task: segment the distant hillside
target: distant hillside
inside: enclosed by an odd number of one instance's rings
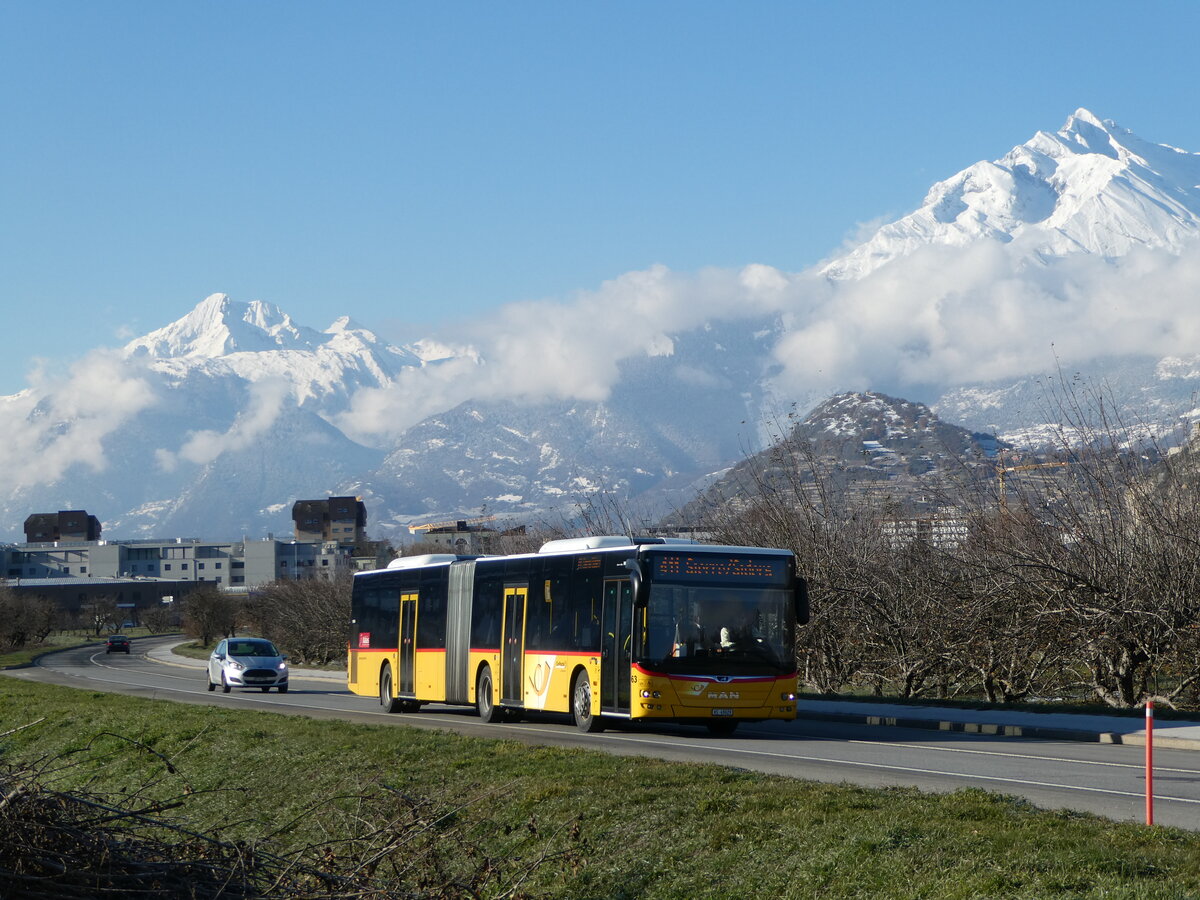
[[[788,492],[812,485],[814,471],[819,472],[828,485],[850,496],[873,495],[913,514],[935,510],[941,505],[939,483],[943,476],[971,476],[981,465],[991,471],[997,452],[1006,446],[989,434],[975,433],[942,420],[925,405],[873,392],[854,392],[835,395],[814,409],[774,446],[748,457],[719,478],[702,495],[668,520],[674,524],[702,525],[713,513],[729,504],[740,505],[761,490]]]

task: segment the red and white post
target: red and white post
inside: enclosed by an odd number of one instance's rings
[[[1152,700],[1147,700],[1145,710],[1146,721],[1145,734],[1145,805],[1146,825],[1154,825],[1153,807],[1154,803],[1153,786],[1153,739],[1154,705]]]

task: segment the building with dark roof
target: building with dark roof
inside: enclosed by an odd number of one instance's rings
[[[84,510],[61,510],[55,513],[42,513],[29,515],[23,524],[27,543],[96,541],[100,539],[101,525],[98,519]]]
[[[292,507],[295,539],[299,542],[317,542],[332,541],[342,545],[354,545],[364,542],[367,516],[365,505],[359,497],[330,497],[324,500],[299,500]]]

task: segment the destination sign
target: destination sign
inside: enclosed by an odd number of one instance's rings
[[[761,583],[786,584],[789,571],[789,558],[781,556],[754,556],[742,555],[668,553],[654,555],[654,578],[672,581],[703,581],[711,583],[757,582]]]

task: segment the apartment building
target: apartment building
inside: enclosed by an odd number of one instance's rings
[[[330,497],[323,500],[300,500],[293,505],[292,515],[296,540],[302,542],[332,541],[342,544],[360,544],[366,540],[366,507],[359,497]]]
[[[283,541],[269,538],[231,542],[206,542],[194,539],[30,543],[0,547],[0,570],[10,584],[46,578],[138,578],[213,584],[224,589],[247,589],[283,578],[327,578],[362,567],[354,558],[352,548],[333,541],[315,542]]]
[[[64,510],[53,513],[38,513],[30,515],[25,521],[24,526],[26,541],[30,543],[45,542],[73,542],[94,541],[100,539],[101,527],[99,519],[83,510]]]

